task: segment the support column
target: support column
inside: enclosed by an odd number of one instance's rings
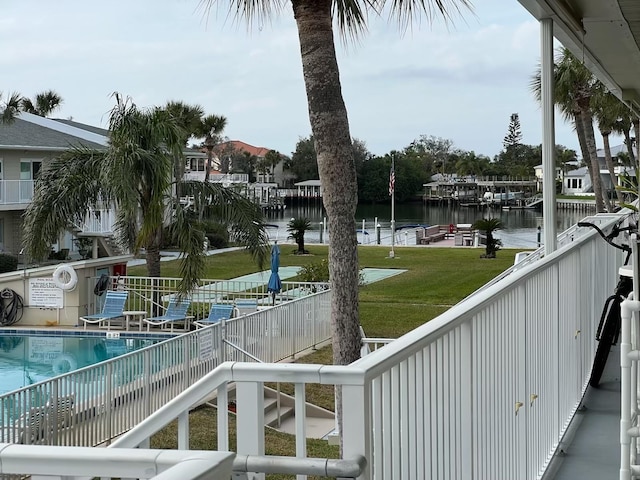
[[[542,115],[542,128],[543,132],[542,145],[543,187],[543,214],[544,236],[545,255],[549,255],[557,249],[556,214],[555,171],[555,131],[554,108],[554,68],[553,35],[553,21],[550,17],[540,20],[541,54],[541,93]]]

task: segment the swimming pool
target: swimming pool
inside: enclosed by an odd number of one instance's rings
[[[80,335],[76,332],[46,332],[30,331],[28,335],[23,332],[5,332],[3,329],[0,333],[0,395],[34,383],[137,350],[169,338],[165,335],[142,334],[134,335],[111,334],[107,336],[106,332],[92,332]]]

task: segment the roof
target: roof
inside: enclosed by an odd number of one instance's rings
[[[627,148],[625,144],[620,144],[622,145],[618,145],[610,147],[611,155],[612,157],[616,157],[618,154],[623,153],[627,153]],[[598,149],[596,153],[598,157],[605,157],[605,150],[603,149]]]
[[[321,181],[319,180],[307,180],[305,181],[300,182],[293,184],[296,186],[307,186],[320,187],[321,185]]]
[[[109,134],[109,130],[81,123],[68,119],[53,119],[54,121],[62,123],[81,129],[107,137]]]
[[[237,150],[248,153],[253,156],[261,157],[265,157],[270,150],[264,147],[257,147],[246,143],[241,141],[234,140],[232,141],[224,142],[216,146],[213,150],[217,153],[221,153],[225,151],[230,145],[233,150]]]
[[[582,167],[569,171],[565,173],[564,177],[583,177],[587,175],[588,175],[588,171],[587,167]]]
[[[612,0],[608,1],[596,0],[517,0],[537,19],[552,18],[554,26],[554,36],[578,58],[603,82],[612,93],[632,107],[636,113],[640,113],[640,13],[638,0]]]
[[[108,143],[108,137],[67,123],[21,112],[11,124],[0,124],[0,149],[6,150],[11,149],[41,150],[58,151],[66,150],[73,146],[81,146],[98,149],[105,148]]]

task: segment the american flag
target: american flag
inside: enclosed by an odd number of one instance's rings
[[[390,171],[389,184],[389,196],[392,196],[394,192],[395,188],[395,172],[393,164]]]

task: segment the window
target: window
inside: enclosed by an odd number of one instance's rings
[[[37,179],[42,165],[42,161],[40,160],[21,159],[20,164],[20,180],[33,180]]]
[[[192,158],[190,161],[190,167],[191,171],[205,171],[205,163],[206,159],[202,158]]]

